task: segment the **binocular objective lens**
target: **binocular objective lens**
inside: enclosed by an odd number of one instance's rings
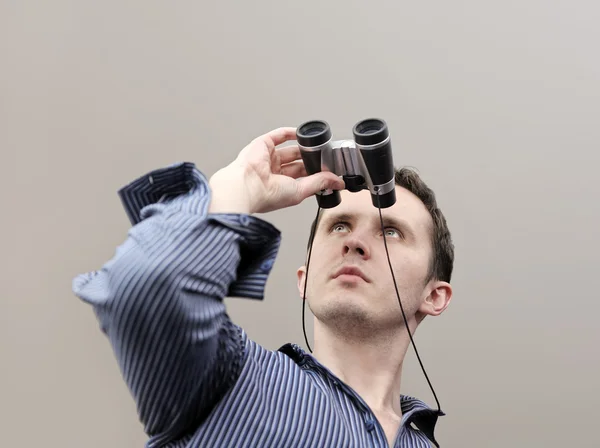
[[[323,121],[316,120],[304,123],[297,128],[297,140],[300,145],[306,147],[312,147],[322,145],[331,139],[331,132],[328,123]]]
[[[386,122],[380,119],[371,118],[361,121],[356,124],[353,130],[354,137],[357,144],[366,146],[381,143],[389,136],[389,133]]]
[[[311,126],[306,127],[303,131],[302,134],[308,136],[314,136],[320,134],[324,129],[321,125],[316,125],[311,127]]]
[[[385,126],[378,120],[370,120],[360,123],[357,127],[357,133],[364,135],[370,135],[375,133],[381,130]]]

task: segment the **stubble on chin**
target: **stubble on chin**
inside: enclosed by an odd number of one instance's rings
[[[367,305],[344,301],[342,297],[338,297],[334,299],[327,299],[322,303],[310,307],[312,312],[318,320],[330,330],[346,340],[361,340],[368,339],[381,330],[380,323],[377,322],[377,318],[373,311],[368,309]]]
[[[371,292],[367,297],[360,297],[361,291],[354,289],[356,285],[352,286],[349,287],[328,291],[315,302],[309,301],[310,310],[317,319],[331,331],[342,337],[352,339],[378,339],[405,330],[405,324],[397,298],[395,293],[380,290]],[[403,298],[402,302],[408,318],[411,310],[409,305]],[[382,303],[381,297],[389,297],[392,303]]]

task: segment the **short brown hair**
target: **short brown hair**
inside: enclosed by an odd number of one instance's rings
[[[433,221],[433,225],[431,234],[432,242],[432,257],[426,282],[433,279],[449,282],[451,281],[454,259],[454,246],[448,226],[445,217],[437,204],[435,194],[431,188],[425,183],[414,169],[405,167],[399,169],[395,169],[395,184],[409,191],[419,198],[428,211]],[[319,220],[315,219],[312,223],[310,232],[308,249],[316,231]]]

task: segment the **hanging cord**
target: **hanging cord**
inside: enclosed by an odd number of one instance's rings
[[[422,362],[412,336],[400,297],[393,269],[389,255],[385,233],[380,203],[380,190],[376,187],[379,214],[381,226],[384,238],[383,238],[388,262],[390,269],[398,300],[408,334],[415,353],[424,375],[432,392],[438,408],[438,412],[441,412],[440,404],[434,389]]]
[[[378,209],[386,254],[398,300],[408,334],[415,353],[426,380],[431,390],[437,405],[438,413],[442,413],[439,400],[422,362],[411,332],[408,323],[400,297],[395,277],[388,250],[383,219],[381,210],[380,195],[380,191],[378,187],[375,187],[377,195]],[[309,266],[313,243],[317,227],[316,225],[311,238],[306,268],[306,272],[304,286],[302,313],[302,324],[305,341],[310,352],[312,353],[312,350],[308,341],[305,325],[305,311],[306,293],[308,278]],[[322,207],[318,206],[315,222],[316,224]]]
[[[306,271],[304,284],[304,288],[302,310],[302,325],[305,341],[309,351],[312,353],[312,350],[308,341],[305,325],[305,313],[306,293],[308,278],[309,266],[313,243],[316,232],[318,220],[321,208],[322,207],[318,206],[317,213],[315,220],[315,228],[312,235],[309,245],[309,250],[308,257],[306,265]]]

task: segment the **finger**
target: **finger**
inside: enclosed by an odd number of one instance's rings
[[[301,157],[300,149],[298,145],[292,145],[288,146],[282,147],[276,150],[280,160],[281,165],[293,162],[299,160]]]
[[[304,163],[300,160],[297,160],[290,163],[281,166],[281,174],[295,179],[308,176]]]
[[[342,178],[329,171],[323,171],[298,180],[298,193],[300,201],[323,190],[331,189],[332,190],[341,190],[345,188],[345,184]]]
[[[288,141],[296,139],[296,127],[280,127],[262,135],[260,138],[272,148]]]

